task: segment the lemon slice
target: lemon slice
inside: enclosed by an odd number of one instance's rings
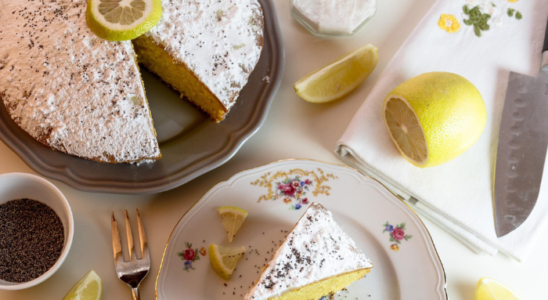
[[[383,119],[392,140],[402,155],[411,163],[422,168],[435,166],[451,160],[459,156],[472,146],[480,137],[485,127],[487,118],[485,105],[481,95],[475,86],[463,77],[456,74],[444,72],[429,72],[408,80],[397,87],[385,98],[383,106]]]
[[[507,286],[493,279],[484,277],[479,280],[475,292],[475,300],[520,300],[521,298],[513,291]]]
[[[246,248],[244,247],[225,247],[212,244],[209,247],[210,257],[210,261],[213,268],[217,274],[225,280],[229,280],[240,258],[245,254]]]
[[[63,300],[100,300],[102,297],[102,293],[103,287],[101,278],[92,270],[91,270],[74,285],[64,297]]]
[[[387,101],[384,113],[385,121],[393,141],[404,156],[414,164],[421,167],[427,159],[428,153],[425,136],[417,115],[405,100],[400,98],[391,98]]]
[[[86,15],[88,25],[93,32],[102,38],[111,41],[118,41],[134,39],[153,28],[161,18],[162,12],[161,0],[89,0]]]
[[[375,68],[378,61],[378,50],[375,46],[368,44],[344,56],[324,67],[308,74],[295,83],[294,87],[297,94],[302,98],[307,101],[315,103],[322,103],[335,100],[349,93],[362,83],[371,73]]]
[[[229,206],[219,207],[218,211],[222,219],[223,226],[225,227],[227,233],[228,241],[231,242],[242,225],[246,218],[248,214],[248,212],[244,210],[237,207]]]

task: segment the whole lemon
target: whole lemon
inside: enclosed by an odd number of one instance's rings
[[[411,163],[422,168],[436,166],[449,161],[459,156],[472,146],[478,139],[484,130],[487,118],[485,105],[482,96],[476,87],[464,77],[453,73],[443,72],[432,72],[419,75],[404,82],[390,92],[383,102],[383,118],[391,138],[402,155]]]

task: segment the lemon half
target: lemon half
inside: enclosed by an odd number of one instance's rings
[[[227,233],[227,237],[229,242],[231,242],[240,228],[244,222],[248,214],[248,212],[240,208],[232,206],[219,207],[218,211],[222,219],[222,223]]]
[[[101,278],[92,270],[91,270],[74,285],[64,297],[63,300],[101,300],[103,287]]]
[[[475,292],[474,300],[520,300],[519,296],[507,286],[493,279],[484,277],[479,280]]]
[[[210,261],[213,268],[217,274],[225,280],[229,280],[237,264],[240,259],[244,254],[247,248],[243,247],[225,247],[211,244],[209,248],[210,256]]]
[[[162,12],[161,0],[89,0],[87,8],[86,17],[88,25],[93,32],[102,38],[111,41],[121,41],[134,39],[153,28],[161,18]]]
[[[484,130],[487,118],[486,109],[481,94],[473,84],[463,77],[456,74],[444,72],[432,72],[423,74],[408,80],[391,91],[384,101],[383,108],[383,119],[393,142],[404,157],[414,165],[422,168],[435,166],[451,160],[462,154],[476,142]]]
[[[307,101],[315,103],[322,103],[332,101],[340,98],[352,91],[364,81],[371,73],[375,68],[378,61],[378,50],[375,46],[368,44],[344,56],[324,67],[310,73],[295,83],[294,87],[297,94],[302,98]]]

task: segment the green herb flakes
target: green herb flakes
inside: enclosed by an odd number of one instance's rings
[[[491,17],[491,15],[487,13],[482,13],[479,5],[472,8],[470,8],[466,5],[463,6],[463,11],[468,17],[468,19],[464,19],[463,22],[466,25],[474,27],[474,32],[476,36],[481,37],[481,31],[485,31],[490,29],[488,21]]]
[[[508,8],[508,9],[507,13],[509,17],[514,17],[518,20],[521,20],[523,17],[522,13],[514,9]]]
[[[522,12],[517,11],[519,12],[516,12],[515,17],[517,20],[521,20],[523,17],[521,13]]]

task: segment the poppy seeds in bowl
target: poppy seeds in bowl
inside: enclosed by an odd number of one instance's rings
[[[0,279],[10,282],[19,283],[27,282],[37,278],[48,271],[57,261],[61,255],[64,245],[64,227],[59,217],[52,208],[41,202],[29,199],[10,200],[0,206]]]

